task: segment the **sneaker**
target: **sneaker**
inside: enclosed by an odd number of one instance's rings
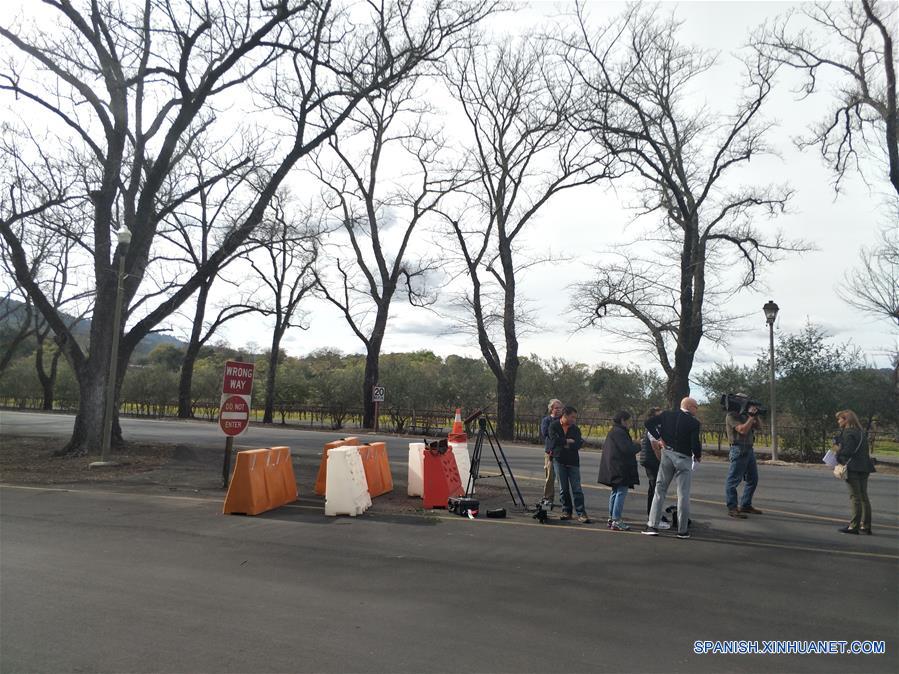
[[[628,531],[632,528],[625,523],[620,521],[613,521],[609,528],[616,531]]]
[[[582,514],[577,517],[578,522],[582,523],[583,524],[591,523],[590,519],[586,514]]]
[[[666,520],[664,520],[659,523],[658,529],[663,530],[669,530],[671,527],[671,523]]]
[[[652,536],[658,536],[659,534],[658,529],[654,527],[648,526],[641,532],[641,533],[645,535]]]
[[[728,516],[735,518],[743,519],[747,519],[747,515],[743,513],[737,508],[728,509]]]
[[[762,511],[752,506],[746,506],[738,508],[739,512],[758,515],[762,514]]]
[[[839,527],[838,532],[848,534],[852,534],[856,535],[860,534],[858,529],[854,529],[847,526],[848,527],[840,528]]]
[[[608,518],[607,523],[608,528],[611,528],[614,521],[612,518]]]
[[[676,534],[676,538],[681,539],[691,539],[691,535],[688,530],[687,532],[679,532]]]
[[[568,512],[564,512],[560,515],[559,519],[562,520],[571,520],[572,518],[572,513]]]

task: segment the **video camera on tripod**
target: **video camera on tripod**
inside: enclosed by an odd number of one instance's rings
[[[767,412],[767,408],[760,402],[742,394],[727,393],[721,396],[720,401],[722,408],[729,413],[735,413],[741,415],[749,415],[748,408],[754,406],[758,408],[757,416],[764,416]]]

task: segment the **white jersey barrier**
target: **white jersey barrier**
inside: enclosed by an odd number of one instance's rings
[[[424,466],[423,468],[424,460],[425,443],[417,442],[411,442],[409,446],[408,473],[407,492],[408,496],[423,496]]]
[[[351,446],[330,448],[328,452],[327,464],[325,516],[346,515],[354,516],[364,513],[372,504],[368,489],[363,462],[357,447]]]
[[[471,465],[470,456],[468,452],[467,442],[450,442],[448,444],[453,453],[457,466],[463,490],[467,488]]]

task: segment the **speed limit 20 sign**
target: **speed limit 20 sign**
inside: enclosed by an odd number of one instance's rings
[[[381,403],[385,401],[385,386],[374,386],[372,390],[372,402]]]

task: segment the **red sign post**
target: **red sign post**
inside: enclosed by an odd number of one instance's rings
[[[219,419],[219,425],[227,437],[226,442],[223,466],[223,488],[227,488],[230,474],[230,461],[233,444],[233,437],[243,433],[248,428],[250,411],[254,369],[254,364],[227,360],[224,371]]]

